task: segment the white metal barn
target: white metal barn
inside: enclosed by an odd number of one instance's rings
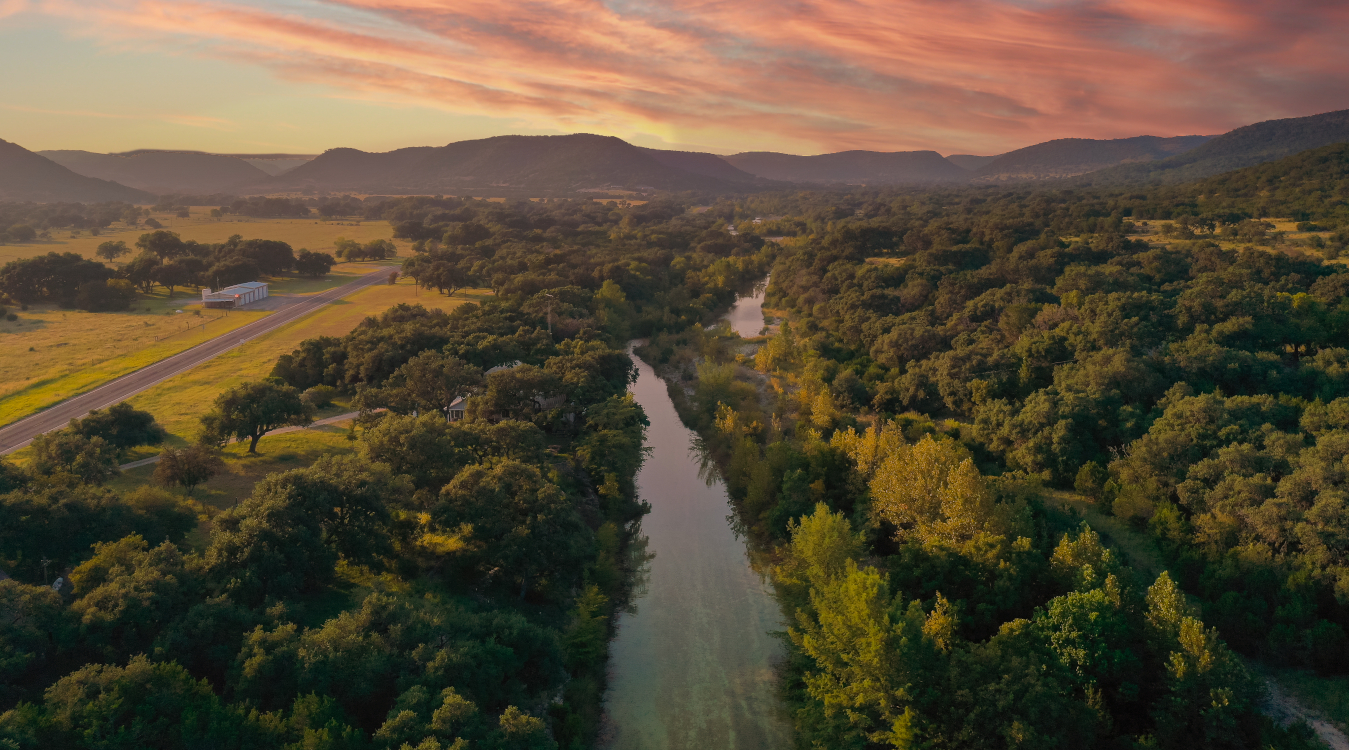
[[[202,296],[203,306],[207,308],[231,308],[249,304],[268,297],[268,284],[261,282],[245,282],[216,291],[206,288],[202,290]]]

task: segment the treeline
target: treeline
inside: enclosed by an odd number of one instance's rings
[[[795,616],[789,629],[788,696],[800,744],[811,747],[1203,747],[1298,748],[1315,746],[1302,728],[1285,731],[1260,714],[1263,685],[1224,644],[1207,611],[1193,606],[1171,574],[1146,579],[1130,568],[1087,527],[1042,502],[1040,480],[1023,472],[984,472],[960,434],[916,413],[889,418],[838,404],[835,390],[864,389],[859,380],[821,377],[830,360],[788,324],[750,359],[740,339],[721,329],[656,337],[642,354],[664,364],[666,377],[693,382],[692,393],[670,388],[683,417],[700,430],[747,527],[775,547],[773,572],[783,603]]]
[[[134,211],[136,216],[140,216],[140,209],[130,204],[118,202],[91,204],[65,203],[10,203],[0,202],[0,244],[7,242],[31,242],[43,233],[55,229],[99,230],[107,227]]]
[[[236,234],[223,243],[210,244],[181,239],[177,233],[158,230],[142,235],[134,245],[141,252],[115,270],[102,263],[85,259],[74,253],[54,253],[8,262],[0,271],[0,291],[11,299],[25,303],[44,301],[94,311],[128,309],[137,290],[147,294],[157,285],[164,287],[171,297],[175,288],[190,285],[222,287],[288,272],[317,278],[327,274],[335,262],[331,255],[301,249],[298,254],[285,242],[258,239],[244,240]],[[101,244],[96,254],[112,262],[133,252],[122,241],[111,241]]]

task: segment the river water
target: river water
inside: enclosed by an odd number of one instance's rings
[[[731,326],[741,337],[750,338],[758,336],[765,325],[765,321],[762,309],[762,305],[769,279],[765,278],[755,286],[751,295],[740,297],[725,317]]]
[[[629,611],[620,614],[610,653],[605,723],[600,746],[613,750],[770,750],[790,748],[790,728],[779,697],[775,667],[783,657],[782,644],[770,633],[787,629],[768,582],[751,568],[745,541],[734,533],[729,520],[733,511],[720,477],[705,483],[694,447],[695,434],[683,426],[668,396],[665,385],[647,364],[637,359],[639,377],[632,391],[651,422],[647,441],[653,451],[636,479],[640,497],[652,506],[642,525],[650,558]],[[752,336],[764,324],[760,314]]]

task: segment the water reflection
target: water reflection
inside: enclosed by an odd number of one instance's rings
[[[790,747],[789,727],[779,698],[775,666],[783,658],[782,646],[772,633],[786,629],[768,583],[753,569],[747,549],[728,523],[729,500],[723,485],[700,453],[696,436],[679,421],[665,387],[648,365],[638,360],[639,378],[632,391],[651,421],[648,440],[653,451],[637,477],[639,494],[652,508],[641,524],[647,541],[644,577],[634,594],[630,609],[618,617],[616,637],[611,647],[605,725],[599,746],[616,750],[771,750]]]
[[[766,277],[755,284],[750,295],[740,297],[734,304],[725,318],[735,332],[744,338],[750,338],[758,336],[763,332],[766,323],[762,309],[764,298],[770,277]]]

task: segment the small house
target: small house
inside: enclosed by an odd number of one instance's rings
[[[203,306],[207,308],[229,308],[238,307],[262,300],[268,297],[268,284],[261,282],[245,282],[216,291],[206,288],[202,290],[202,296]]]

